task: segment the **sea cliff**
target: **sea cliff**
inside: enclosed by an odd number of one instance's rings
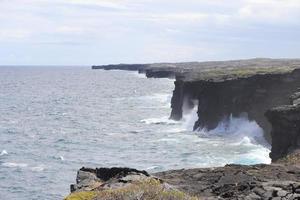
[[[198,119],[193,126],[195,130],[200,128],[213,129],[222,121],[227,120],[231,116],[247,116],[250,120],[254,120],[263,128],[266,140],[272,145],[270,156],[273,164],[248,166],[238,165],[228,165],[224,167],[200,169],[191,169],[173,170],[150,175],[146,172],[127,168],[97,169],[89,169],[83,168],[78,171],[76,184],[71,187],[72,194],[66,200],[77,199],[300,199],[300,59],[252,59],[246,60],[211,62],[169,63],[142,64],[138,65],[117,65],[93,66],[93,69],[101,69],[110,70],[114,69],[127,70],[134,70],[145,73],[147,77],[162,78],[174,78],[175,87],[171,103],[172,110],[170,118],[179,121],[183,115],[184,109],[191,109],[197,105],[198,111]],[[79,198],[81,195],[91,195],[93,198]],[[108,178],[103,178],[104,174],[109,174]]]
[[[222,121],[227,120],[231,117],[247,116],[249,120],[255,120],[264,131],[265,138],[272,146],[272,151],[270,157],[275,161],[296,149],[300,148],[300,139],[299,126],[294,124],[299,124],[300,74],[300,59],[278,59],[256,58],[258,59],[223,61],[199,62],[177,63],[161,63],[128,65],[123,64],[117,65],[93,66],[92,69],[100,69],[111,70],[115,69],[126,70],[135,70],[145,74],[148,78],[175,78],[174,82],[175,86],[171,102],[171,110],[170,118],[174,120],[181,120],[184,110],[198,106],[198,119],[194,125],[194,130],[204,128],[208,130],[214,129]]]

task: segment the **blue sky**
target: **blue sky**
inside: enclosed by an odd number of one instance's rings
[[[192,61],[222,60],[259,57],[288,58],[300,58],[300,0],[294,0],[0,0],[0,65],[84,65],[118,63],[138,63]]]

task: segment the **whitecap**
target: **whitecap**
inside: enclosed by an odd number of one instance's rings
[[[180,133],[185,131],[187,130],[181,127],[177,127],[179,128],[173,128],[162,131],[162,132],[167,133]]]
[[[0,156],[7,155],[9,153],[5,150],[2,150],[1,154],[0,152]]]
[[[58,157],[60,158],[60,160],[64,161],[64,157],[62,156]]]
[[[13,168],[24,168],[28,166],[29,165],[25,163],[21,163],[7,162],[6,164],[6,162],[1,165],[3,166]]]
[[[160,166],[151,166],[147,168],[146,167],[146,171],[154,171],[155,170],[156,171],[162,169],[162,167]]]
[[[32,167],[31,166],[31,170],[35,172],[39,172],[44,171],[45,167],[44,169],[44,165],[38,165],[40,166]]]
[[[162,117],[160,118],[153,118],[145,119],[141,120],[142,123],[149,124],[166,124],[171,125],[178,124],[178,122],[173,120],[169,119],[169,117]]]

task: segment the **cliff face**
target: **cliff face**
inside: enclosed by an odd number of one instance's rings
[[[271,125],[265,115],[266,111],[274,107],[281,105],[289,104],[290,101],[288,97],[294,93],[300,85],[300,70],[294,70],[293,72],[285,74],[272,74],[257,75],[247,78],[241,78],[219,82],[203,81],[185,82],[179,79],[175,81],[175,88],[172,100],[172,109],[171,118],[176,120],[181,119],[183,111],[184,104],[189,104],[193,99],[198,101],[198,113],[199,119],[195,124],[194,129],[200,128],[213,129],[223,120],[225,120],[231,116],[237,117],[246,114],[250,120],[254,120],[264,129],[267,141],[271,142],[271,138],[269,134],[271,129]]]
[[[300,59],[251,59],[249,60],[243,60],[212,62],[169,63],[159,63],[139,65],[115,65],[92,67],[95,69],[114,69],[137,70],[142,73],[145,73],[147,77],[162,78],[160,77],[176,78],[175,83],[175,87],[171,103],[172,110],[170,118],[177,120],[181,119],[185,109],[190,109],[195,106],[194,103],[198,101],[198,119],[194,125],[194,129],[202,128],[213,129],[222,121],[227,119],[231,116],[237,117],[241,115],[247,115],[250,120],[255,120],[263,129],[265,133],[265,137],[272,146],[272,150],[271,157],[274,161],[283,156],[290,151],[299,147],[299,109],[296,105],[276,108],[282,105],[288,105],[292,102],[289,98],[292,94],[292,101],[298,102],[300,94],[296,92],[300,85]]]
[[[287,155],[287,154],[291,154],[298,149],[300,149],[300,93],[298,92],[291,96],[291,105],[280,106],[275,108],[273,108],[267,111],[266,115],[272,125],[271,138],[272,136],[272,150],[270,156],[274,162],[275,161]]]

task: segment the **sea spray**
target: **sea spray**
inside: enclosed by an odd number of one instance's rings
[[[234,117],[231,115],[230,117],[221,121],[215,129],[209,131],[203,130],[199,132],[208,135],[218,135],[224,137],[229,137],[234,138],[239,140],[243,140],[245,137],[249,138],[251,142],[262,144],[267,146],[267,143],[263,135],[263,129],[254,121],[250,121],[246,115],[242,115],[239,117]]]
[[[198,109],[198,105],[196,101],[195,101],[194,105],[195,105],[192,109],[186,110],[185,109],[182,121],[182,125],[184,129],[185,127],[186,131],[193,131],[195,122],[198,120],[198,115],[197,113]]]

